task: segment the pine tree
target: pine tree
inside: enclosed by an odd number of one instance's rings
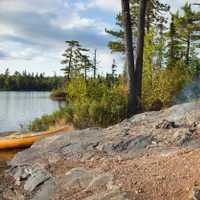
[[[172,15],[171,24],[170,22],[169,38],[169,45],[168,43],[169,48],[168,55],[167,54],[168,60],[168,67],[171,67],[175,62],[175,46],[176,32],[176,28],[174,22],[174,15]]]
[[[132,28],[130,12],[130,9],[129,0],[121,0],[122,7],[122,11],[124,30],[124,35],[125,47],[127,62],[128,69],[127,71],[128,89],[128,104],[127,108],[128,108],[127,112],[127,116],[130,117],[134,114],[136,113],[136,107],[138,99],[136,93],[134,82],[134,60],[133,47]]]
[[[97,67],[97,50],[95,49],[94,53],[93,64],[92,69],[93,67],[93,78],[96,79]]]
[[[117,67],[115,59],[113,59],[112,68],[112,81],[113,85],[115,81],[115,75]]]
[[[161,1],[155,0],[149,0],[148,2],[147,0],[146,11],[146,31],[149,33],[151,26],[160,26],[160,24],[167,23],[167,19],[162,16],[164,16],[163,13],[165,13],[169,11],[170,7],[169,5],[159,2]]]
[[[112,53],[116,53],[118,52],[123,53],[125,52],[124,37],[124,32],[122,20],[122,15],[120,14],[119,13],[116,17],[116,24],[119,28],[120,29],[116,31],[114,30],[105,29],[106,33],[107,33],[113,36],[116,40],[112,41],[109,41],[108,46],[111,49]]]
[[[136,62],[134,78],[134,85],[136,93],[137,99],[136,112],[141,112],[142,108],[141,102],[142,98],[142,81],[143,65],[144,47],[145,29],[145,16],[147,5],[148,0],[141,0],[140,3],[139,19],[138,26],[138,38],[137,45],[136,58]]]
[[[61,69],[65,74],[68,80],[70,80],[70,79],[73,75],[78,73],[79,71],[79,63],[81,58],[81,54],[80,49],[81,51],[81,46],[78,41],[70,40],[72,41],[66,41],[66,43],[68,46],[66,50],[65,51],[62,56],[64,57],[64,58],[61,63],[62,64],[66,67],[62,69]]]
[[[199,29],[200,31],[200,21],[199,12],[192,11],[191,4],[186,3],[182,8],[182,12],[177,11],[176,14],[172,15],[172,18],[170,28],[168,35],[169,39],[168,48],[168,66],[170,67],[175,66],[177,61],[184,61],[187,67],[191,66],[192,68],[192,63],[196,58],[195,53],[195,49],[197,49],[200,44],[199,42],[200,38]]]
[[[191,60],[190,57],[192,45],[200,45],[199,40],[200,40],[200,36],[199,32],[200,28],[200,20],[199,13],[197,13],[194,11],[192,11],[191,4],[187,3],[182,7],[183,14],[182,16],[178,16],[177,23],[179,31],[179,34],[182,39],[185,43],[186,48],[185,53],[185,61],[187,65],[189,65]]]
[[[145,13],[145,28],[146,32],[149,32],[151,27],[153,26],[155,27],[159,27],[161,23],[166,24],[167,23],[167,19],[163,17],[165,15],[162,13],[168,12],[170,8],[167,4],[160,3],[160,1],[154,0],[151,0],[147,1],[147,7]],[[111,30],[107,29],[105,30],[108,34],[112,35],[115,39],[115,40],[109,42],[108,45],[112,52],[118,52],[123,53],[125,52],[124,41],[124,32],[122,24],[122,16],[123,15],[119,14],[116,17],[116,24],[119,28],[119,30]],[[130,0],[130,10],[131,18],[132,30],[134,38],[137,38],[138,16],[139,18],[139,5],[140,1],[138,0]],[[137,44],[133,44],[135,49]],[[133,43],[136,43],[136,40],[134,40]]]
[[[81,55],[80,63],[81,61],[80,66],[80,70],[83,70],[85,80],[87,80],[87,74],[88,72],[93,66],[89,56],[85,54],[83,54],[83,52],[87,52],[90,50],[88,49],[81,49],[81,53],[80,57]]]

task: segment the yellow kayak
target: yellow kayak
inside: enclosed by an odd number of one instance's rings
[[[6,149],[10,149],[23,148],[31,146],[33,143],[37,141],[42,139],[43,138],[60,132],[65,131],[69,131],[73,130],[73,127],[69,126],[65,127],[64,127],[57,129],[49,131],[42,132],[36,133],[29,133],[17,135],[18,134],[13,134],[9,136],[3,137],[1,138],[0,136],[0,150]]]

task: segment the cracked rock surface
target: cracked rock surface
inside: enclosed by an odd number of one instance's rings
[[[0,199],[39,200],[81,200],[140,200],[144,199],[153,200],[167,200],[176,199],[185,200],[189,198],[197,198],[199,194],[199,190],[195,189],[200,182],[200,173],[199,169],[200,163],[200,103],[189,103],[175,106],[168,109],[156,112],[150,112],[137,115],[120,123],[105,129],[95,128],[69,132],[64,132],[44,139],[33,144],[31,148],[17,154],[9,163],[10,168],[2,178],[7,185],[0,185]]]

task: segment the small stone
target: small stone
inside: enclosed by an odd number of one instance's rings
[[[88,171],[83,168],[75,168],[66,173],[66,174],[63,178],[63,183],[67,190],[76,189],[78,190],[87,188],[89,184],[93,178],[93,174],[92,173]]]
[[[194,122],[190,127],[189,129],[192,133],[193,132],[197,130],[200,129],[200,122],[198,121]]]
[[[10,189],[6,189],[3,193],[3,198],[7,200],[24,200],[25,199],[23,195],[18,192],[15,191]]]
[[[156,129],[166,129],[177,128],[177,124],[176,126],[175,122],[166,120],[163,120],[162,122],[157,125],[156,124]]]
[[[187,144],[189,142],[190,142],[192,136],[191,132],[190,132],[186,129],[181,129],[177,130],[174,134],[172,138],[172,142],[179,146],[181,146]]]
[[[20,186],[22,180],[26,180],[31,173],[31,170],[29,168],[23,167],[17,167],[14,172],[14,175],[13,176],[15,180],[15,184],[19,186]]]
[[[200,200],[200,187],[194,187],[189,195],[189,200]]]
[[[29,177],[25,183],[24,188],[27,191],[31,192],[39,185],[43,183],[49,179],[50,178],[49,174],[45,171],[40,169],[35,169],[31,175]]]
[[[149,110],[152,111],[160,111],[163,107],[163,103],[160,99],[156,99],[155,102],[154,100]]]
[[[46,181],[36,193],[32,200],[51,200],[55,190],[55,184],[51,178],[50,180]]]
[[[86,191],[92,191],[99,190],[103,187],[104,187],[106,188],[109,183],[110,182],[112,181],[112,177],[110,175],[104,174],[106,175],[101,175],[93,179],[87,188]]]

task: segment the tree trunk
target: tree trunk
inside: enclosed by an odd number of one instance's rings
[[[134,61],[133,46],[132,29],[130,11],[129,0],[121,0],[122,8],[123,21],[124,29],[125,48],[127,63],[128,71],[127,69],[128,95],[128,105],[127,116],[130,117],[136,113],[137,97],[135,92],[134,79]]]
[[[174,16],[172,14],[172,18],[170,26],[170,33],[169,31],[170,35],[170,44],[169,42],[170,46],[169,48],[168,63],[168,68],[172,68],[172,67],[175,63],[175,50],[174,52],[175,39],[174,41],[176,31],[175,28],[174,20]]]
[[[73,49],[71,48],[70,56],[69,60],[68,73],[67,77],[68,75],[67,79],[70,80],[71,76],[70,77],[71,73],[71,71],[72,65],[71,67],[72,63]]]
[[[146,32],[149,33],[150,32],[150,28],[151,24],[150,25],[151,20],[150,19],[151,5],[150,6],[151,2],[149,1],[148,0],[146,7]]]
[[[96,79],[96,75],[97,61],[97,51],[95,48],[94,57],[94,62],[93,71],[93,75],[94,79]]]
[[[188,65],[189,64],[190,56],[190,49],[191,43],[190,45],[191,41],[190,43],[191,39],[191,35],[189,31],[188,30],[187,43],[186,56],[186,64]]]
[[[85,64],[84,75],[85,82],[87,79],[87,64]]]
[[[135,79],[134,82],[136,95],[137,97],[136,112],[138,113],[140,112],[142,108],[141,104],[142,90],[142,82],[143,64],[144,46],[145,28],[145,16],[146,10],[147,0],[141,0],[140,3],[139,24],[138,22],[138,34],[137,45],[136,58],[135,75],[134,74]]]

